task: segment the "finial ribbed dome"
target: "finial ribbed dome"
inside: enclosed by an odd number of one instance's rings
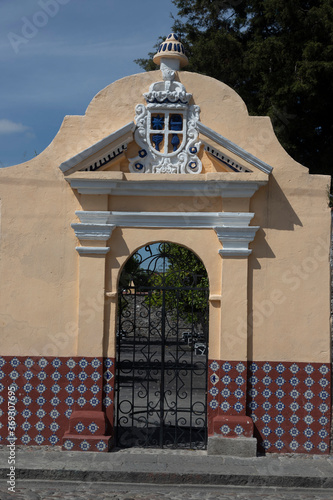
[[[158,51],[154,56],[153,60],[156,64],[160,65],[161,59],[164,58],[175,59],[179,60],[180,67],[185,67],[188,63],[188,58],[186,57],[183,45],[179,40],[177,35],[173,33],[170,33],[164,42],[160,44]]]

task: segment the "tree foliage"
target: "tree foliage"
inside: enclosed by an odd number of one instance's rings
[[[148,286],[149,282],[149,277],[145,269],[140,266],[140,259],[138,255],[134,253],[128,260],[125,264],[121,274],[119,282],[119,286],[120,290],[125,290],[132,287],[139,288],[144,286]]]
[[[161,253],[166,252],[168,261],[168,265],[164,272],[151,274],[150,283],[154,290],[149,300],[151,305],[155,307],[161,307],[163,303],[165,308],[170,311],[174,311],[176,315],[189,323],[200,324],[204,330],[208,323],[208,309],[207,311],[209,282],[206,270],[201,260],[190,250],[177,244],[169,243],[161,246]]]
[[[247,104],[250,114],[270,116],[278,139],[293,158],[308,167],[311,173],[332,174],[333,112],[333,0],[172,0],[178,9],[178,16],[172,29],[180,35],[190,62],[187,70],[211,76],[222,81],[236,90]],[[148,58],[136,61],[146,70],[156,69],[150,53]]]
[[[200,324],[203,330],[208,326],[208,313],[207,309],[209,284],[206,270],[200,259],[192,252],[186,248],[173,243],[160,243],[155,254],[142,259],[139,253],[133,255],[126,263],[121,275],[119,284],[120,290],[127,290],[131,293],[147,294],[145,302],[148,307],[163,308],[189,323]]]

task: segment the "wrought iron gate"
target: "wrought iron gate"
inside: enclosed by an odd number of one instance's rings
[[[189,250],[174,244],[161,242],[141,249],[127,261],[121,277],[119,286],[116,370],[116,443],[118,447],[144,447],[205,448],[207,439],[207,413],[206,409],[208,338],[208,280],[206,271],[201,261]]]

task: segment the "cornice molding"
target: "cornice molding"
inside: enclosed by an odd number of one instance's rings
[[[87,165],[85,163],[92,155],[97,154],[104,148],[110,145],[110,155],[119,148],[125,147],[129,142],[133,140],[133,133],[135,129],[135,123],[132,121],[123,127],[79,153],[65,161],[59,166],[60,169],[65,175],[76,170],[83,169],[89,166],[92,161],[89,161]],[[105,158],[97,161],[100,161],[104,164]]]
[[[184,180],[170,181],[170,182],[155,180],[142,180],[138,181],[132,180],[96,179],[78,178],[67,178],[68,183],[81,194],[104,194],[116,196],[154,196],[183,197],[187,196],[206,197],[241,198],[251,198],[256,191],[262,186],[267,184],[268,180],[250,180],[250,174],[246,174],[249,176],[249,180],[224,180],[204,181]]]
[[[111,212],[105,211],[75,211],[76,214],[84,225],[104,227],[107,225],[120,227],[171,228],[201,228],[230,227],[241,227],[248,226],[255,213],[231,212],[127,212],[115,211]]]
[[[199,121],[197,123],[197,127],[200,133],[212,140],[226,149],[249,163],[257,168],[263,172],[267,174],[271,173],[274,168],[259,159],[236,144],[211,129]]]
[[[251,173],[253,171],[237,162],[217,148],[208,143],[204,140],[201,141],[204,145],[204,150],[212,157],[218,160],[222,164],[231,170],[237,173],[242,172],[247,173]]]
[[[136,128],[134,121],[132,121],[103,139],[63,162],[59,167],[62,172],[67,175],[78,170],[82,171],[87,170],[98,170],[110,162],[125,150],[129,142],[133,141]],[[236,144],[211,129],[199,121],[196,124],[197,134],[199,131],[202,135],[236,155],[268,175],[272,172],[273,168]],[[70,180],[72,187],[76,189],[82,188],[85,186],[74,186]],[[93,188],[98,188],[95,180]],[[247,170],[243,166],[240,170]],[[223,154],[219,152],[218,158]],[[198,148],[199,141],[195,148],[199,149]],[[94,192],[91,194],[101,194]],[[96,154],[96,158],[92,157]],[[233,162],[236,160],[228,160]]]
[[[111,236],[114,227],[141,228],[170,228],[193,229],[214,229],[223,248],[218,251],[224,257],[248,257],[252,251],[249,247],[249,243],[253,241],[259,226],[249,226],[255,213],[231,212],[120,212],[97,211],[77,211],[76,214],[81,222],[72,224],[76,236],[81,240],[89,240],[94,239],[107,241]],[[109,251],[109,247],[76,247],[80,255],[93,254],[105,254]]]

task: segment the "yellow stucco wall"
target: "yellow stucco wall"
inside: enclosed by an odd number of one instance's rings
[[[250,205],[250,210],[256,213],[252,223],[261,227],[252,246],[253,252],[249,259],[249,306],[253,313],[249,320],[250,333],[254,335],[249,344],[249,357],[264,360],[268,349],[272,358],[279,360],[299,359],[301,361],[309,361],[314,358],[321,362],[328,362],[330,358],[330,274],[329,259],[331,214],[328,205],[326,192],[329,179],[325,176],[313,176],[302,170],[275,168],[269,185],[254,195]]]
[[[160,71],[129,76],[103,89],[91,102],[84,116],[66,116],[59,132],[49,147],[37,157],[23,164],[0,170],[1,228],[0,265],[0,324],[2,355],[113,355],[115,300],[104,300],[104,291],[114,291],[119,270],[129,255],[139,247],[149,242],[163,240],[174,241],[192,248],[205,263],[211,282],[211,293],[220,295],[223,284],[222,302],[212,302],[210,357],[234,360],[240,359],[330,362],[329,316],[330,312],[329,287],[329,248],[330,214],[327,204],[328,177],[311,175],[285,152],[275,137],[270,120],[265,117],[249,117],[244,103],[232,89],[211,78],[187,72],[180,73],[180,79],[201,109],[200,121],[275,168],[267,186],[260,188],[251,200],[249,209],[256,214],[251,224],[261,226],[251,246],[253,252],[249,259],[222,259],[218,252],[221,247],[214,230],[155,230],[115,229],[108,244],[112,248],[107,259],[107,277],[101,286],[94,276],[103,273],[103,261],[98,257],[91,266],[88,257],[80,258],[75,249],[79,244],[70,225],[76,221],[75,210],[112,210],[171,211],[181,204],[188,211],[247,211],[248,199],[224,200],[206,197],[204,206],[195,198],[184,199],[151,197],[136,199],[116,197],[79,195],[72,191],[59,168],[60,164],[134,119],[136,103],[144,102],[143,94],[153,82],[161,80]],[[82,311],[89,309],[79,298],[82,272],[90,290],[90,316],[86,311],[84,321]],[[238,285],[248,273],[247,295]],[[78,339],[79,310],[81,325],[87,335]],[[248,325],[243,323],[248,310]],[[103,332],[99,327],[104,318]]]
[[[75,249],[76,239],[70,226],[74,212],[80,206],[67,183],[63,181],[62,176],[55,168],[48,168],[48,154],[43,162],[39,158],[23,165],[4,169],[0,171],[1,211],[0,282],[0,315],[1,349],[3,355],[37,355],[41,353],[51,355],[63,355],[74,350],[77,327],[77,277],[78,261]]]

